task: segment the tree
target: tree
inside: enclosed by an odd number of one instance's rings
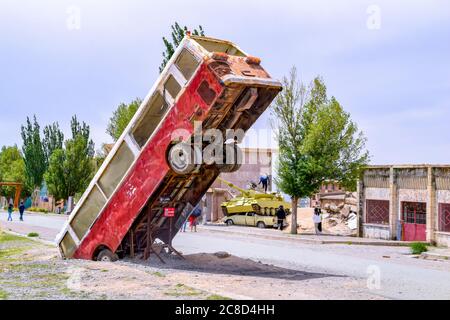
[[[60,128],[57,122],[51,125],[47,125],[44,129],[44,137],[42,143],[44,151],[45,156],[46,168],[48,168],[49,163],[51,155],[55,150],[63,148],[64,139],[64,135]]]
[[[64,145],[54,150],[50,156],[48,169],[44,176],[50,193],[54,196],[56,200],[67,199],[72,196],[86,189],[94,173],[94,162],[93,158],[95,153],[94,144],[90,136],[90,127],[84,122],[80,123],[75,115],[71,120],[71,124],[72,138],[65,141]]]
[[[74,140],[79,136],[81,136],[85,141],[85,150],[82,150],[83,154],[84,155],[91,158],[95,155],[95,145],[92,139],[90,139],[90,127],[83,121],[81,124],[78,120],[76,115],[74,115],[71,120],[72,141],[73,140]]]
[[[297,81],[297,73],[295,67],[291,71],[289,77],[283,78],[284,91],[278,95],[272,107],[280,153],[278,164],[278,175],[276,182],[281,191],[291,196],[292,202],[292,210],[291,233],[297,234],[297,206],[299,198],[312,196],[325,180],[334,180],[350,190],[356,186],[356,180],[369,159],[369,155],[365,148],[365,138],[356,125],[335,98],[328,99],[325,85],[322,79],[317,76],[308,87]]]
[[[40,136],[40,128],[35,115],[34,118],[33,125],[28,117],[26,125],[21,127],[21,135],[23,140],[23,144],[22,148],[25,165],[26,179],[26,185],[31,189],[39,188],[41,185],[43,180],[43,176],[46,170],[46,159]]]
[[[121,103],[114,112],[112,117],[110,118],[109,123],[107,129],[107,133],[112,137],[114,141],[117,141],[129,123],[139,107],[143,101],[139,98],[136,99],[129,103],[130,104]]]
[[[15,182],[24,183],[26,179],[25,174],[25,166],[22,155],[17,145],[8,147],[3,146],[0,152],[0,181],[11,182]],[[1,194],[9,198],[13,197],[15,193],[14,187],[1,187]],[[27,192],[26,188],[23,188],[23,193],[21,194],[26,194]]]
[[[172,31],[171,35],[172,41],[167,40],[167,38],[163,37],[164,47],[165,45],[165,50],[163,53],[163,61],[159,69],[160,73],[162,72],[177,48],[188,31],[187,25],[181,28],[177,21],[175,24],[171,26]],[[205,33],[201,25],[199,25],[198,29],[194,29],[192,32],[193,35],[200,36],[205,36]]]

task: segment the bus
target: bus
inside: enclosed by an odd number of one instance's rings
[[[56,239],[62,258],[68,258],[110,261],[122,256],[148,252],[155,241],[169,244],[191,212],[221,172],[232,172],[239,169],[241,158],[238,144],[242,138],[236,132],[246,132],[267,108],[282,89],[281,83],[270,76],[261,65],[261,60],[244,52],[232,42],[201,36],[187,34],[131,120],[129,124],[108,155],[79,201]],[[222,157],[227,159],[213,163],[201,161],[208,144],[207,138],[195,141],[197,136],[205,135],[212,130],[223,134],[222,139],[209,137],[209,143],[221,141],[225,150],[221,156],[213,152],[216,159]],[[173,208],[173,217],[167,217],[164,213],[166,208]]]

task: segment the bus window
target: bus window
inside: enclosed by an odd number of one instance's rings
[[[181,89],[181,87],[180,85],[175,78],[171,75],[170,75],[166,81],[164,85],[164,89],[167,90],[174,100],[178,97],[177,96]]]
[[[203,39],[196,37],[194,40],[198,43],[205,49],[210,52],[222,52],[231,55],[245,57],[246,55],[230,43],[218,41],[211,40],[207,39]]]
[[[79,209],[74,218],[70,224],[78,238],[82,239],[94,221],[97,217],[106,202],[105,198],[101,193],[96,186],[91,190],[91,191],[87,198]]]
[[[168,106],[162,95],[157,91],[151,99],[139,121],[134,128],[132,134],[135,140],[141,148],[144,146],[157,126],[168,110]]]
[[[70,235],[69,232],[67,232],[62,240],[60,245],[65,257],[69,257],[73,255],[76,250],[76,244]]]
[[[134,155],[125,142],[122,142],[116,153],[104,171],[98,182],[99,186],[108,198],[110,197],[122,179],[128,169],[134,161]]]
[[[187,81],[189,81],[199,64],[199,63],[196,59],[188,50],[184,49],[183,49],[178,58],[176,61],[176,65]]]

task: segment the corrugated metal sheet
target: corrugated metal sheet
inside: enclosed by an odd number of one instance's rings
[[[435,171],[436,189],[439,190],[450,190],[450,169],[446,168],[436,168]]]
[[[396,169],[397,182],[399,189],[427,189],[428,169],[426,168],[413,168],[409,169]]]
[[[364,174],[364,179],[363,177],[365,187],[374,188],[389,188],[389,184],[390,170],[388,169],[373,169],[371,170],[366,170]]]

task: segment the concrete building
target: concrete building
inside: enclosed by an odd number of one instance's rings
[[[383,165],[381,166],[369,166],[365,171],[362,178],[358,183],[358,208],[360,223],[359,235],[364,237],[410,241],[426,241],[430,243],[449,247],[450,243],[450,165]]]

